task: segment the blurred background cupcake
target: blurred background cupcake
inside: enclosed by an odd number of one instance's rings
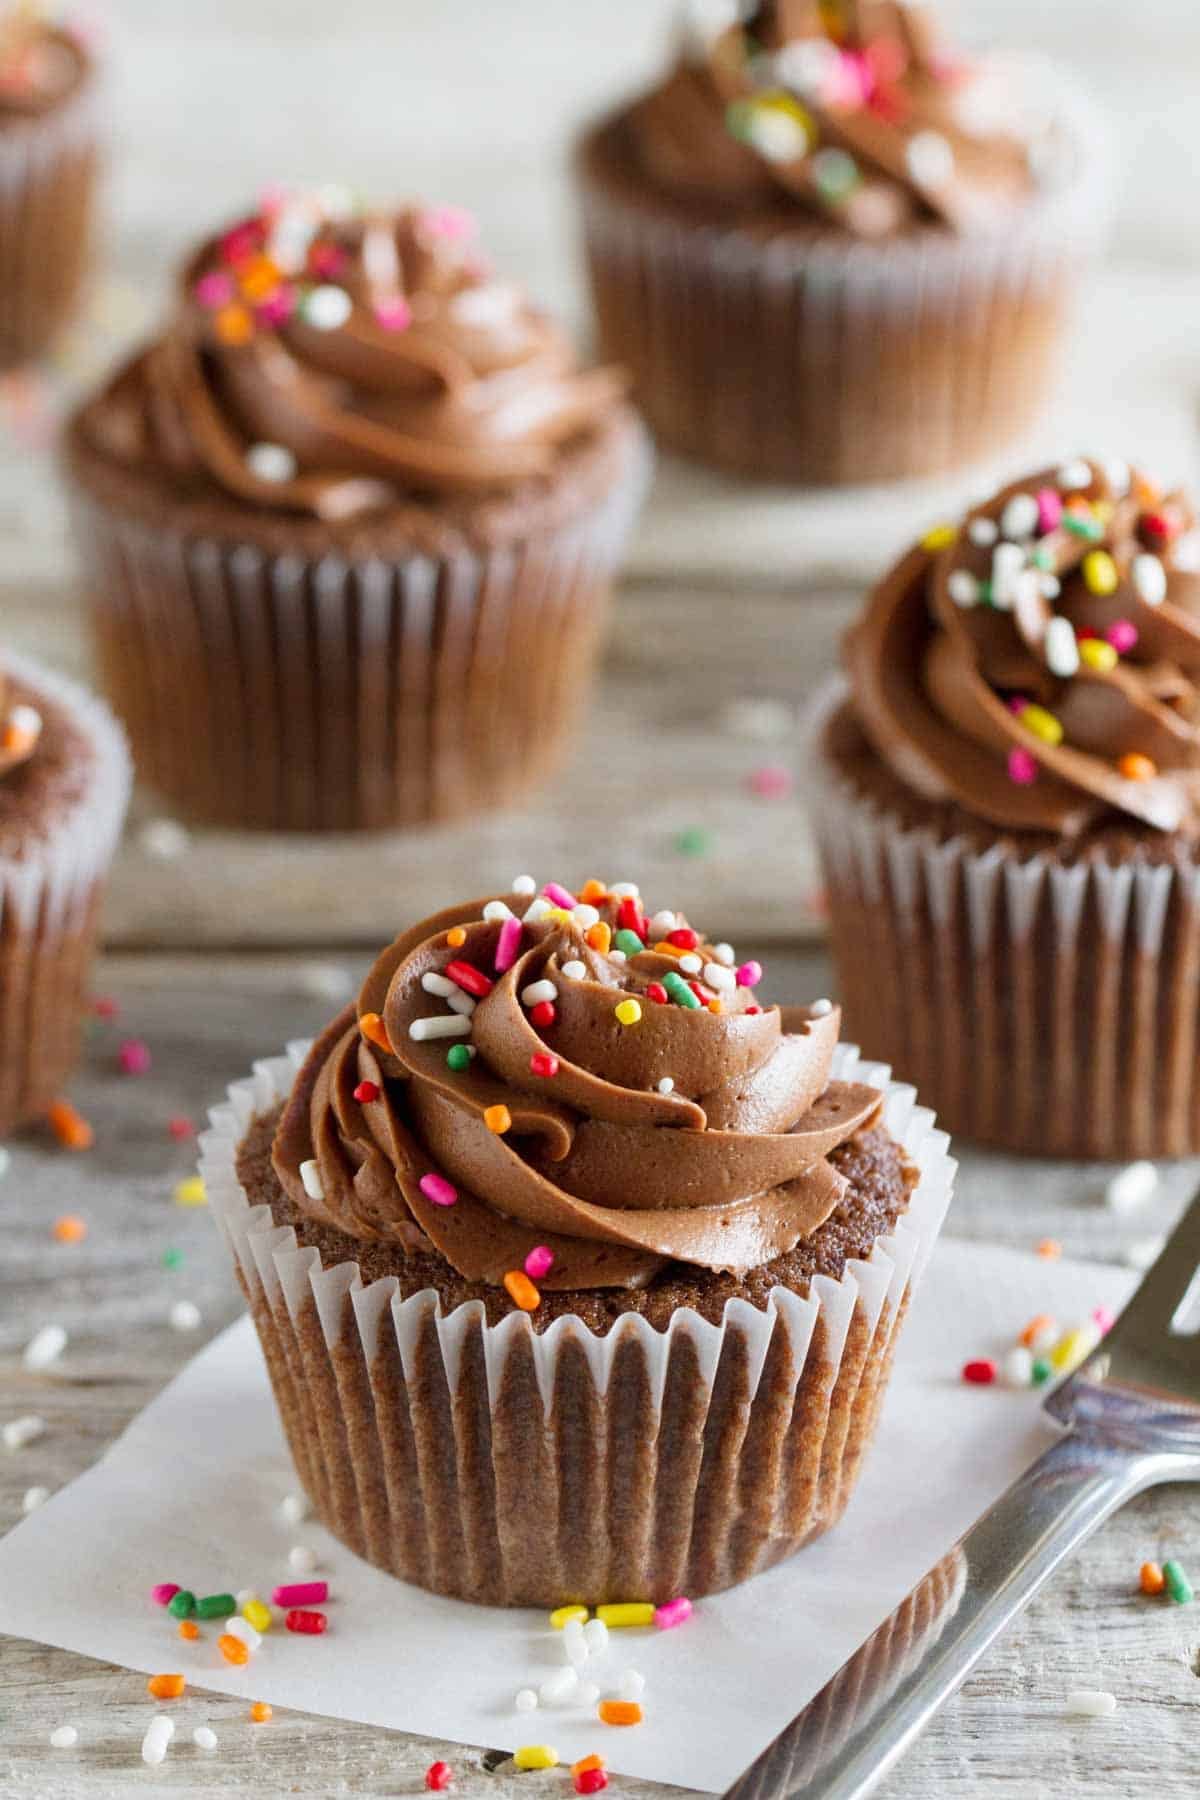
[[[132,737],[140,776],[189,817],[227,825],[340,831],[410,824],[508,804],[531,780],[549,775],[584,702],[614,568],[646,485],[649,455],[617,369],[581,370],[563,330],[487,263],[470,216],[449,206],[366,213],[339,190],[277,194],[187,260],[166,329],[76,414],[66,454],[102,678]]]
[[[97,172],[97,116],[96,75],[91,55],[76,32],[55,23],[35,4],[19,4],[0,12],[0,367],[7,368],[38,356],[52,344],[76,308],[89,259]]]
[[[828,886],[832,944],[849,1027],[914,1076],[951,1130],[1016,1151],[1099,1157],[1146,1157],[1200,1152],[1200,541],[1189,504],[1118,462],[1075,461],[1029,475],[956,523],[932,530],[880,583],[845,646],[850,690],[838,683],[819,706],[811,766],[817,830]]]
[[[586,133],[576,156],[587,253],[602,350],[633,370],[638,401],[663,444],[738,473],[799,483],[840,483],[930,474],[982,454],[1027,427],[1044,399],[1081,269],[1101,234],[1103,188],[1090,123],[1062,77],[1020,57],[964,58],[942,39],[926,8],[885,0],[768,0],[706,9],[711,28],[694,23],[666,77]]]

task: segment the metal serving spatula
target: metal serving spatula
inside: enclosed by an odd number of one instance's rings
[[[1162,1482],[1200,1480],[1200,1193],[1114,1327],[1076,1372],[1050,1394],[1045,1408],[1068,1429],[998,1501],[729,1790],[724,1800],[780,1800],[795,1793],[823,1800],[856,1800],[868,1794],[960,1684],[994,1640],[1054,1571],[1106,1518],[1142,1490]]]

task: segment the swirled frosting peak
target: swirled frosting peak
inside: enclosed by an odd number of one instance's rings
[[[32,757],[42,733],[43,721],[38,711],[29,704],[17,702],[12,697],[10,681],[0,666],[0,779]]]
[[[955,525],[936,527],[881,583],[846,646],[858,720],[880,755],[910,788],[1000,826],[1073,834],[1121,815],[1164,831],[1200,829],[1200,537],[1187,499],[1161,489],[1125,464],[1078,459],[1014,483]]]
[[[76,88],[84,78],[88,67],[88,56],[76,35],[54,23],[34,0],[23,0],[19,3],[0,10],[0,123],[47,110]]]
[[[205,245],[185,267],[172,320],[163,336],[108,394],[98,417],[108,448],[128,461],[145,462],[185,481],[197,477],[250,505],[336,520],[371,513],[408,498],[504,493],[552,475],[563,450],[596,429],[622,397],[624,378],[613,369],[581,370],[566,334],[515,285],[496,276],[477,248],[472,217],[451,207],[411,207],[397,213],[361,211],[339,190],[271,194],[260,210]]]
[[[846,1190],[828,1155],[879,1112],[878,1090],[828,1079],[840,1018],[828,1002],[786,1013],[756,1001],[757,964],[738,965],[728,945],[710,945],[677,914],[647,915],[631,885],[590,882],[578,898],[555,884],[452,908],[407,931],[379,957],[358,998],[313,1047],[280,1124],[274,1151],[276,1170],[293,1202],[310,1216],[351,1236],[435,1249],[467,1280],[497,1285],[529,1268],[550,1289],[641,1286],[669,1263],[737,1273],[769,1262],[817,1230]]]
[[[747,6],[722,8],[726,21],[691,33],[683,54],[668,78],[636,106],[630,118],[637,150],[646,170],[670,190],[742,208],[788,202],[861,238],[885,237],[924,219],[961,231],[1001,226],[1039,185],[1039,159],[1052,153],[1055,140],[1049,119],[1031,120],[1033,82],[1003,61],[969,62],[944,47],[925,7],[892,0],[761,0]]]

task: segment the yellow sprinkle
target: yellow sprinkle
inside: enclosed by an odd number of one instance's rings
[[[1117,666],[1118,653],[1112,644],[1100,639],[1085,638],[1079,641],[1078,646],[1080,660],[1092,669],[1102,672],[1108,672]]]
[[[940,551],[954,544],[958,537],[958,528],[952,524],[941,524],[927,531],[921,540],[921,547],[929,551]]]
[[[186,1207],[197,1207],[207,1204],[207,1195],[203,1179],[197,1174],[184,1179],[177,1184],[174,1191],[175,1204]]]
[[[1081,1326],[1067,1332],[1049,1353],[1049,1360],[1055,1372],[1069,1372],[1075,1369],[1096,1346],[1099,1336],[1095,1327]]]
[[[586,1606],[579,1604],[561,1606],[550,1613],[549,1620],[550,1626],[556,1630],[561,1630],[572,1620],[586,1621],[589,1617],[589,1611]]]
[[[601,1604],[596,1611],[596,1615],[607,1627],[616,1628],[648,1626],[654,1624],[655,1606],[651,1603],[632,1603]]]
[[[243,1616],[254,1629],[261,1634],[266,1633],[270,1628],[273,1622],[273,1615],[270,1608],[260,1600],[254,1600],[246,1603],[242,1610]]]
[[[1119,573],[1112,557],[1107,551],[1093,550],[1084,557],[1082,567],[1086,585],[1093,594],[1107,596],[1115,593],[1119,585]]]
[[[559,1763],[559,1758],[556,1750],[546,1745],[530,1745],[520,1747],[514,1754],[514,1764],[518,1769],[529,1770],[555,1768]]]
[[[615,1009],[615,1016],[622,1025],[629,1026],[638,1023],[642,1017],[642,1009],[640,1003],[635,999],[629,998],[619,1002]]]
[[[552,908],[543,916],[548,920],[562,927],[569,927],[573,922],[571,912],[561,908]]]
[[[1059,720],[1045,709],[1036,705],[1029,705],[1019,715],[1021,724],[1042,741],[1052,746],[1060,744],[1063,738],[1063,729]]]

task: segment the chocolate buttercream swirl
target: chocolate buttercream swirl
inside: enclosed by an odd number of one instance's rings
[[[858,719],[876,749],[902,781],[929,799],[952,802],[995,825],[1073,835],[1121,814],[1165,831],[1196,832],[1200,817],[1200,545],[1190,504],[1180,493],[1166,494],[1124,464],[1078,461],[1013,484],[955,526],[933,530],[880,584],[845,647]]]
[[[566,334],[515,285],[494,275],[473,244],[473,220],[455,208],[411,208],[395,213],[356,213],[342,196],[283,195],[202,248],[185,267],[169,329],[110,391],[100,420],[110,449],[186,479],[199,476],[245,503],[337,520],[382,509],[405,498],[504,493],[551,476],[564,449],[596,429],[622,397],[625,381],[614,369],[581,370]]]
[[[1001,60],[969,63],[943,48],[926,8],[885,0],[777,0],[743,9],[742,17],[713,34],[691,39],[670,76],[637,105],[629,118],[638,152],[647,170],[667,188],[743,210],[787,200],[863,239],[885,237],[924,219],[961,231],[1001,226],[1037,187],[1027,85]],[[1053,142],[1051,123],[1044,120],[1037,135]]]
[[[41,716],[34,707],[14,700],[11,684],[2,667],[0,667],[0,780],[32,757],[41,735],[43,724]]]
[[[554,1289],[643,1286],[667,1263],[738,1272],[770,1262],[816,1230],[837,1206],[846,1184],[827,1160],[831,1151],[876,1117],[881,1103],[877,1089],[828,1079],[840,1018],[830,1006],[784,1013],[759,1006],[746,982],[759,972],[745,965],[737,973],[676,916],[647,921],[635,896],[602,892],[582,913],[516,894],[449,909],[400,936],[376,962],[358,1000],[317,1041],[297,1080],[275,1141],[275,1167],[290,1198],[309,1215],[351,1236],[435,1247],[464,1278],[498,1285],[538,1247],[554,1258],[537,1285]]]
[[[75,35],[51,22],[37,5],[20,4],[0,14],[0,123],[47,111],[81,84],[89,68],[88,56]]]

